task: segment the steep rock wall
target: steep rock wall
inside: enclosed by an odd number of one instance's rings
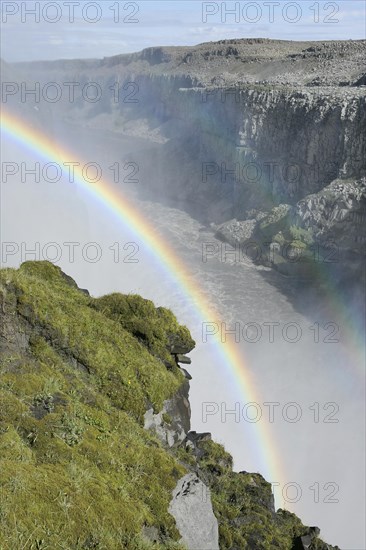
[[[140,102],[134,110],[134,117],[150,117],[152,124],[161,124],[162,131],[170,143],[160,148],[154,179],[157,186],[180,198],[185,195],[188,201],[192,199],[192,193],[204,203],[224,196],[237,215],[243,215],[248,208],[275,205],[281,202],[294,203],[309,194],[317,192],[336,178],[358,178],[366,171],[365,148],[366,101],[362,90],[345,91],[315,88],[302,90],[283,88],[263,89],[254,87],[225,89],[178,88],[179,82],[164,77],[149,79],[145,77],[139,83],[141,94]],[[184,164],[184,171],[176,169]]]

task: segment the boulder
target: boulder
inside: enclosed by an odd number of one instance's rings
[[[195,431],[191,431],[187,433],[187,434],[182,444],[185,448],[190,448],[195,456],[200,459],[204,455],[204,451],[200,447],[200,443],[206,441],[210,441],[212,438],[211,433],[208,432],[198,433]]]
[[[187,380],[191,380],[192,378],[192,377],[189,372],[185,369],[181,367],[179,367],[181,371],[184,375]]]
[[[257,222],[255,219],[251,219],[243,221],[238,221],[234,219],[220,225],[216,231],[216,236],[217,238],[234,246],[243,244],[253,239]]]
[[[313,526],[307,528],[303,536],[297,538],[295,544],[295,550],[311,550],[313,547],[313,542],[320,534],[320,530],[317,526]],[[328,546],[320,546],[321,549],[324,550]]]
[[[181,354],[177,354],[176,356],[175,354],[176,361],[177,363],[186,364],[191,364],[191,360],[188,356]]]
[[[219,550],[218,535],[218,523],[213,511],[210,492],[207,486],[193,473],[189,473],[179,480],[172,494],[172,499],[169,506],[169,512],[175,519],[178,530],[182,538],[180,542],[184,543],[189,550]]]

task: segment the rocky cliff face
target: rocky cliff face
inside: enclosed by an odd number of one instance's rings
[[[93,298],[57,267],[47,262],[26,262],[17,270],[0,270],[0,481],[1,491],[0,544],[1,548],[53,548],[60,547],[87,549],[208,549],[254,550],[287,549],[332,550],[320,540],[318,527],[305,527],[295,515],[275,508],[271,487],[259,474],[233,472],[231,456],[206,433],[200,434],[190,430],[189,376],[178,364],[194,345],[187,328],[179,325],[171,312],[137,296],[114,294],[100,298]]]
[[[272,262],[269,245],[297,244],[322,246],[329,241],[333,243],[340,227],[335,210],[347,210],[349,237],[341,244],[346,256],[342,269],[359,273],[364,259],[365,224],[353,223],[365,214],[365,189],[361,183],[366,174],[366,134],[365,63],[366,41],[324,42],[289,42],[260,39],[246,40],[242,39],[208,43],[188,48],[149,48],[139,53],[97,60],[20,64],[17,69],[28,79],[42,82],[77,82],[79,91],[72,103],[65,94],[52,110],[72,122],[146,138],[146,150],[127,159],[139,164],[139,179],[146,193],[173,202],[187,209],[205,223],[241,223],[276,216],[275,208],[282,204],[293,207],[294,216],[289,216],[279,235],[266,229],[265,242],[258,224],[251,236],[263,250],[269,264],[285,269],[290,264],[282,254],[281,262]],[[85,101],[80,90],[90,82],[98,83],[102,95],[98,102]],[[310,235],[294,239],[291,226]],[[330,185],[333,199],[323,202]],[[242,245],[248,242],[245,238],[229,242]],[[225,228],[217,233],[223,238],[228,232]],[[51,105],[41,101],[45,110]],[[326,220],[320,228],[320,219]],[[333,183],[340,180],[340,187]]]

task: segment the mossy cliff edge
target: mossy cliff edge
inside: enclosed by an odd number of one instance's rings
[[[169,512],[173,489],[184,475],[192,474],[203,483],[217,520],[220,549],[331,549],[318,538],[319,529],[305,527],[295,515],[283,510],[275,512],[270,485],[258,474],[232,472],[232,458],[206,434],[189,433],[189,403],[184,410],[188,418],[178,419],[183,401],[187,405],[188,385],[185,372],[178,365],[179,356],[193,349],[194,343],[186,327],[180,326],[171,312],[135,295],[114,294],[96,299],[77,287],[76,283],[57,267],[47,262],[25,262],[18,270],[0,269],[0,550],[91,549],[182,549],[186,547],[174,518]],[[176,429],[178,424],[181,430],[179,437],[165,438],[161,435]],[[158,420],[145,430],[147,411],[152,419]]]

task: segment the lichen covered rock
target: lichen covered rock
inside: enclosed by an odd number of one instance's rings
[[[182,537],[181,541],[187,546],[188,550],[219,550],[218,535],[218,522],[213,512],[209,489],[205,485],[195,474],[189,473],[179,480],[173,492],[169,508],[169,511],[176,520],[177,527]]]

